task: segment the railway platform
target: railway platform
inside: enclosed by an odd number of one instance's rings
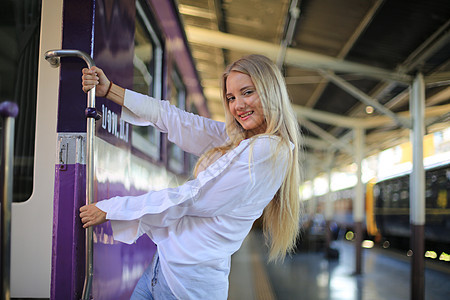
[[[326,259],[323,251],[301,252],[286,258],[284,262],[267,264],[267,255],[263,237],[259,232],[252,232],[244,242],[243,246],[232,258],[229,299],[234,300],[246,299],[283,300],[299,299],[310,300],[395,300],[410,299],[410,263],[407,256],[389,250],[373,248],[363,250],[363,275],[354,275],[355,253],[354,243],[345,241],[335,241],[333,247],[339,250],[339,258],[332,260]],[[450,267],[441,264],[437,265],[427,263],[425,273],[425,300],[436,300],[449,299],[450,291]]]

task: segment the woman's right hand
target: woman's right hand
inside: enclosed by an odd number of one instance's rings
[[[82,78],[82,90],[86,93],[94,87],[96,86],[96,96],[105,97],[108,91],[110,84],[110,80],[107,78],[102,69],[94,66],[89,69],[87,68],[83,68],[82,73],[83,73]]]
[[[80,209],[80,217],[83,224],[83,228],[89,228],[87,227],[98,225],[103,223],[107,221],[106,217],[107,213],[103,211],[98,208],[97,208],[95,204],[90,204],[88,205],[82,206]]]

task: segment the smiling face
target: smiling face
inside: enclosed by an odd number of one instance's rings
[[[266,125],[263,108],[258,94],[250,76],[240,72],[235,71],[231,71],[226,80],[226,99],[230,112],[238,122],[247,132],[247,138],[257,134],[263,133],[266,129]]]

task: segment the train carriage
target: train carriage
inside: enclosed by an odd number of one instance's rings
[[[410,181],[409,174],[404,174],[381,181],[374,186],[373,213],[376,222],[376,226],[384,238],[394,243],[398,247],[409,249],[410,227],[410,200],[409,193]],[[450,229],[450,165],[447,161],[439,165],[427,167],[425,175],[425,213],[426,217],[425,230],[425,241],[427,250],[431,249],[437,252],[443,252],[448,253],[450,250],[450,236],[448,232]]]
[[[402,173],[377,182],[371,181],[365,184],[365,214],[364,235],[378,240],[382,239],[389,242],[384,245],[405,250],[410,249],[410,238],[411,234],[410,225],[410,182],[409,173]],[[450,253],[450,236],[448,232],[450,228],[450,165],[448,161],[443,161],[438,164],[429,166],[425,170],[425,180],[426,186],[425,197],[425,212],[426,216],[425,231],[425,244],[428,250],[443,253]],[[353,211],[354,187],[331,192],[331,200],[333,204],[333,213],[332,222],[336,223],[339,229],[345,232],[354,230]],[[317,213],[323,214],[327,195],[318,196]]]
[[[2,92],[2,98],[9,98],[19,103],[20,113],[16,128],[15,179],[14,203],[12,207],[11,298],[81,299],[85,277],[85,231],[78,216],[78,209],[86,202],[86,96],[81,90],[81,69],[87,65],[81,59],[72,57],[62,58],[60,68],[54,70],[44,58],[46,51],[54,49],[77,49],[89,54],[98,66],[105,70],[112,81],[124,87],[170,101],[173,105],[208,117],[206,105],[175,3],[171,0],[102,0],[82,1],[68,0],[24,1],[6,1],[4,8],[11,16],[10,24],[4,27],[5,33],[18,40],[17,45],[23,49],[1,71],[6,73],[20,61],[25,65],[16,69],[16,83],[11,83],[11,91]],[[94,154],[94,202],[114,196],[141,194],[149,190],[178,185],[189,177],[195,159],[167,140],[167,136],[151,127],[132,126],[121,118],[121,107],[102,98],[96,98],[96,109],[103,116],[95,123]],[[93,229],[93,276],[91,294],[94,299],[128,299],[137,281],[151,260],[156,248],[150,239],[142,238],[131,246],[113,241],[111,226],[107,223]],[[18,28],[23,28],[25,33],[31,36],[19,35]],[[29,77],[21,79],[27,71]]]

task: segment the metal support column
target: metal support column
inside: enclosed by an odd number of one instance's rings
[[[355,187],[355,197],[353,205],[353,215],[355,227],[355,248],[355,256],[356,260],[355,267],[355,274],[362,274],[362,244],[363,234],[364,206],[364,193],[362,179],[362,162],[364,155],[364,140],[365,130],[361,128],[355,128],[354,131],[355,137],[354,141],[355,151],[355,161],[357,165],[357,183]]]
[[[289,12],[290,18],[286,17],[286,21],[285,23],[287,26],[287,31],[285,37],[282,41],[281,43],[280,50],[277,57],[276,63],[279,69],[281,70],[283,65],[286,53],[287,48],[292,42],[293,37],[296,24],[300,14],[300,10],[297,6],[298,2],[298,0],[292,0],[290,6]]]
[[[317,207],[317,199],[315,195],[315,183],[314,179],[317,175],[317,171],[318,161],[314,158],[316,157],[310,156],[312,157],[309,157],[308,169],[308,173],[309,177],[311,180],[311,184],[312,192],[310,200],[308,202],[308,207],[307,212],[309,221],[312,221],[316,213]]]
[[[333,151],[329,153],[328,152],[327,171],[328,191],[327,193],[324,212],[324,215],[326,223],[326,250],[328,250],[331,246],[331,239],[332,241],[330,225],[333,215],[334,209],[332,200],[331,195],[331,182],[332,164],[334,156],[334,151]]]
[[[1,183],[2,201],[0,210],[1,230],[1,247],[0,252],[1,280],[1,285],[0,289],[1,293],[1,299],[8,300],[10,299],[10,265],[11,243],[11,209],[13,193],[13,167],[14,145],[14,132],[15,118],[18,114],[18,107],[16,103],[7,101],[0,104],[0,115],[3,120],[2,147],[0,177]]]
[[[412,142],[413,158],[413,164],[410,180],[410,209],[411,239],[410,243],[413,253],[411,263],[411,299],[418,300],[423,300],[425,294],[424,265],[424,236],[425,214],[425,176],[423,160],[423,139],[425,130],[424,125],[425,95],[425,87],[423,75],[419,73],[414,80],[411,91],[410,104],[410,108],[413,126],[410,137]]]

